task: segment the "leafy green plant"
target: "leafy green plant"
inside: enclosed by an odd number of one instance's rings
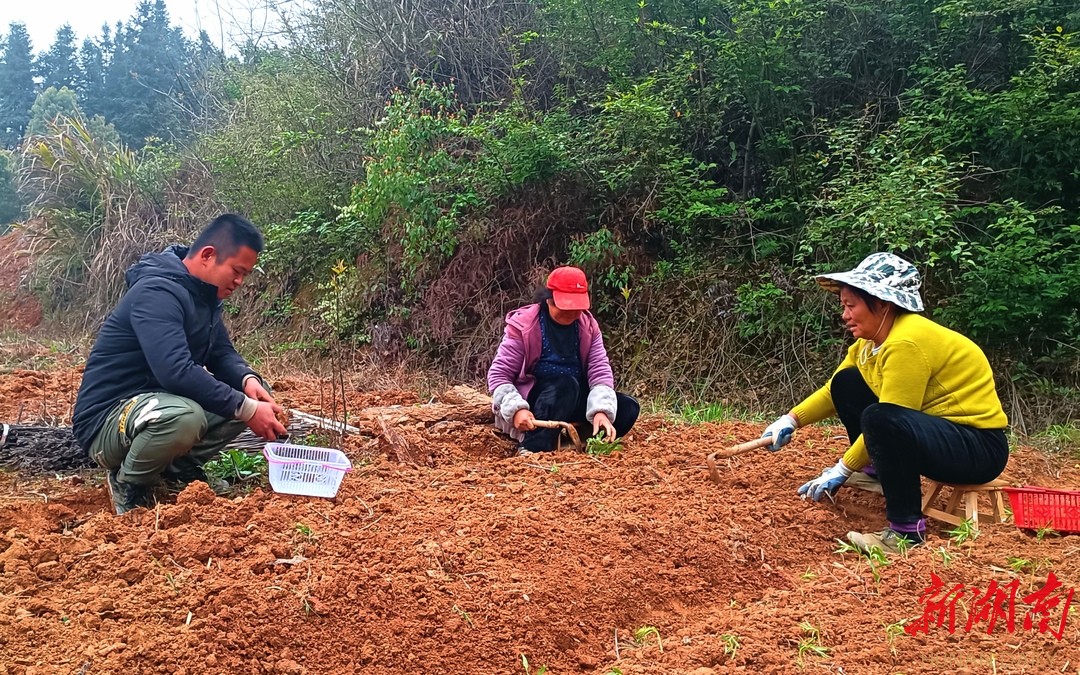
[[[971,519],[965,519],[956,527],[946,531],[950,536],[953,542],[959,545],[969,541],[973,541],[978,535],[978,531]]]
[[[1033,571],[1035,563],[1031,560],[1015,556],[1007,556],[1006,561],[1008,566],[1017,572]]]
[[[724,646],[724,652],[729,658],[734,659],[741,644],[740,638],[735,634],[727,633],[720,636],[720,639]]]
[[[819,657],[827,657],[831,649],[821,644],[821,637],[819,629],[807,621],[803,621],[799,625],[803,632],[805,637],[799,640],[797,645],[798,661],[800,667],[803,663],[803,658],[805,654],[809,654]]]
[[[933,551],[933,555],[939,557],[943,566],[947,568],[954,560],[956,556],[944,548],[946,547],[939,547]]]
[[[1046,537],[1051,537],[1051,538],[1060,536],[1058,532],[1052,527],[1050,523],[1048,523],[1044,526],[1036,529],[1036,539],[1039,541],[1043,541]]]
[[[866,559],[871,571],[872,576],[875,584],[879,584],[881,579],[881,569],[889,564],[888,557],[881,548],[877,546],[873,546],[866,553]]]
[[[897,650],[895,644],[898,637],[904,633],[904,626],[906,622],[902,620],[894,623],[885,625],[884,628],[891,653],[895,656],[897,654]]]
[[[607,456],[611,454],[622,450],[622,440],[618,438],[612,441],[608,441],[604,440],[602,435],[598,434],[587,439],[586,446],[586,453],[593,456]]]
[[[837,539],[839,546],[834,552],[838,554],[853,553],[857,554],[866,561],[870,569],[875,584],[879,584],[881,579],[881,569],[890,564],[888,557],[880,547],[876,546],[871,547],[869,551],[863,551],[849,542]],[[901,550],[902,554],[907,549],[905,548]]]
[[[295,533],[304,539],[310,541],[314,541],[318,537],[308,525],[300,522],[294,523],[293,529]]]
[[[649,643],[650,638],[655,638],[659,650],[662,654],[663,650],[661,636],[659,630],[653,626],[643,626],[634,630],[633,634],[635,642],[640,646],[644,646]]]
[[[265,482],[268,469],[268,465],[264,456],[260,454],[250,454],[242,450],[234,448],[221,451],[216,459],[208,461],[203,467],[207,475],[234,484],[248,482]]]

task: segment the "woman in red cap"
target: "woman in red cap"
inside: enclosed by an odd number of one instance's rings
[[[558,429],[535,428],[532,420],[539,419],[592,424],[594,435],[603,432],[604,439],[609,441],[626,434],[636,421],[640,408],[635,398],[614,391],[614,378],[598,324],[589,311],[588,283],[583,271],[575,267],[566,266],[555,269],[549,276],[545,287],[537,293],[535,302],[507,314],[504,336],[488,372],[488,386],[492,393],[496,427],[519,441],[519,454],[549,451],[556,449]]]

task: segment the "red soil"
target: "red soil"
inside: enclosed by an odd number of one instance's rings
[[[18,230],[0,237],[0,327],[9,330],[24,330],[37,326],[42,321],[42,309],[36,298],[25,289],[24,281],[30,265],[30,257],[25,248],[25,241]]]
[[[761,426],[729,421],[693,426],[650,415],[632,431],[621,453],[598,459],[571,453],[504,459],[510,444],[486,426],[449,422],[400,430],[434,459],[434,467],[402,465],[381,456],[371,436],[349,436],[344,447],[355,465],[334,501],[279,495],[263,490],[227,501],[197,482],[170,503],[118,517],[111,514],[99,473],[73,477],[0,477],[0,673],[500,673],[528,673],[667,674],[840,672],[853,673],[1076,673],[1080,667],[1080,616],[1069,616],[1062,639],[1023,626],[1024,595],[1042,587],[1051,569],[1067,590],[1080,584],[1080,539],[1068,537],[1038,539],[1009,525],[987,525],[975,541],[957,545],[934,523],[930,543],[880,569],[877,581],[864,557],[833,553],[845,531],[877,529],[883,524],[882,497],[844,487],[835,504],[803,502],[795,488],[834,460],[844,447],[835,428],[807,428],[784,452],[745,454],[724,466],[721,486],[708,482],[704,458],[712,449],[758,436]],[[957,606],[955,633],[933,626],[926,635],[890,634],[886,626],[922,617],[919,597],[932,575],[973,590],[1018,580],[1015,629],[986,632],[986,620],[964,630],[973,604],[969,594]],[[0,420],[11,420],[20,407],[60,419],[77,372],[16,372],[0,375]],[[1080,485],[1078,467],[1021,447],[1010,462],[1009,477],[1045,485]],[[302,407],[321,400],[317,383],[295,378],[274,383],[283,404]],[[416,402],[407,392],[357,393],[349,406]],[[1009,557],[1031,560],[1031,569],[1014,572]],[[657,633],[636,641],[635,630],[653,626]],[[807,649],[813,639],[828,650],[818,655]]]

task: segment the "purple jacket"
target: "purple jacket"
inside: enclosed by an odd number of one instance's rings
[[[525,402],[535,382],[534,369],[541,355],[542,347],[539,304],[531,304],[507,313],[504,335],[488,372],[488,388],[493,394],[493,410],[498,428],[516,437],[521,435],[511,428],[512,418],[517,409],[529,407]],[[615,416],[614,377],[598,324],[590,312],[583,312],[578,321],[581,363],[590,389],[588,420],[597,411],[605,412],[613,420]],[[515,391],[517,396],[507,396]]]

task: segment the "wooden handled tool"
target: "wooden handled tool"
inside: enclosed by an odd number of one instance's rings
[[[759,438],[749,442],[734,446],[712,453],[707,456],[707,463],[710,477],[713,482],[719,484],[720,482],[720,475],[716,465],[717,460],[728,459],[772,444],[774,440],[771,436]]]

